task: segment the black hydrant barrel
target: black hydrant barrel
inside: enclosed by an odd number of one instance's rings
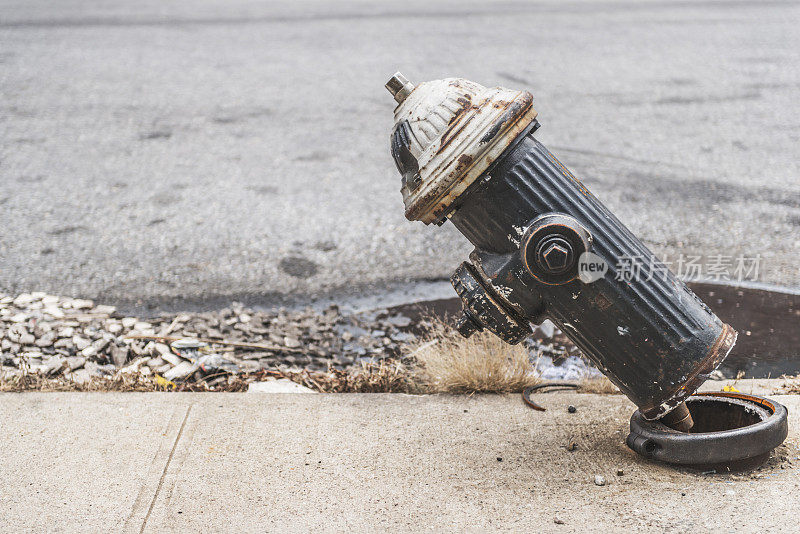
[[[482,273],[492,285],[519,291],[535,291],[541,296],[542,306],[536,317],[549,317],[649,418],[660,417],[697,389],[726,356],[736,335],[593,195],[529,132],[520,142],[501,157],[491,172],[491,179],[466,196],[450,220],[476,247],[472,256],[473,264],[504,266],[489,271],[485,266]],[[564,214],[572,217],[592,235],[591,252],[604,262],[607,270],[604,276],[587,283],[578,278],[563,284],[551,284],[530,280],[526,287],[516,280],[503,281],[509,270],[500,258],[511,252],[511,261],[517,266],[520,235],[513,231],[548,213]]]
[[[440,224],[449,219],[475,247],[469,259],[457,269],[451,280],[465,307],[457,328],[465,336],[486,328],[510,343],[517,343],[531,333],[531,324],[550,318],[650,419],[662,417],[689,397],[728,354],[736,339],[736,332],[721,320],[631,233],[588,189],[534,137],[538,125],[530,93],[498,87],[488,88],[463,79],[445,79],[414,85],[398,73],[387,85],[397,101],[391,151],[402,177],[402,190],[408,219]]]

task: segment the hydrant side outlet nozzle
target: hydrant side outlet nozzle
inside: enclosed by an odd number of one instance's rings
[[[466,311],[457,328],[466,336],[485,328],[510,343],[518,343],[531,333],[531,325],[549,317],[640,409],[646,418],[657,419],[679,407],[727,356],[736,339],[736,331],[724,323],[631,233],[586,187],[533,136],[539,125],[529,92],[496,87],[490,88],[456,77],[413,85],[398,72],[387,85],[399,103],[395,110],[395,125],[391,138],[392,153],[402,178],[402,192],[408,219],[440,224],[448,220],[475,246],[469,260],[457,269],[451,280]],[[652,276],[629,276],[624,270],[625,261],[645,261]],[[675,415],[676,424],[686,427],[692,419]]]

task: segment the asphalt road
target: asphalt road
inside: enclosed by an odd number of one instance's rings
[[[538,136],[659,255],[761,256],[759,280],[800,288],[796,255],[800,252],[800,116],[796,111],[800,87],[800,8],[796,2],[773,1],[485,3],[476,1],[379,3],[339,2],[256,3],[242,0],[111,2],[0,1],[0,293],[39,290],[117,302],[184,305],[234,298],[265,304],[367,293],[412,282],[446,278],[471,249],[453,227],[429,227],[404,220],[397,173],[387,150],[394,102],[382,85],[398,68],[414,81],[453,76],[532,91],[542,125]]]

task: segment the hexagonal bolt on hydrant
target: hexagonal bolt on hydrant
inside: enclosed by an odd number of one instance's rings
[[[737,339],[735,331],[723,322],[662,263],[533,135],[539,127],[531,93],[499,87],[488,88],[464,79],[452,78],[414,84],[397,72],[386,85],[397,102],[390,148],[401,177],[406,218],[440,225],[449,220],[475,247],[468,261],[461,264],[451,281],[464,306],[456,327],[464,337],[485,329],[514,345],[532,333],[532,326],[549,317],[639,408],[647,419],[659,419],[676,429],[688,430],[693,422],[684,402],[725,358]],[[627,276],[620,269],[624,259],[647,261],[652,276]]]

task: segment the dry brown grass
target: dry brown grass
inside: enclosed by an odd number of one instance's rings
[[[578,391],[582,393],[613,394],[621,394],[621,392],[606,376],[602,376],[594,378],[584,378],[578,382],[580,386]]]
[[[75,382],[64,378],[50,378],[37,373],[26,373],[21,375],[0,378],[0,392],[24,392],[29,391],[60,392],[73,391],[84,392],[101,391],[106,392],[127,391],[165,391],[164,387],[157,384],[153,378],[135,374],[121,374],[111,378],[104,378],[98,377],[82,383]]]
[[[780,393],[785,394],[800,394],[800,375],[792,376],[782,375],[783,383],[780,388]]]
[[[520,345],[508,345],[491,333],[479,332],[465,340],[454,330],[437,321],[427,336],[411,347],[410,355],[415,360],[414,379],[423,391],[439,393],[500,393],[521,392],[524,388],[542,382],[534,373],[534,368],[527,349]]]
[[[383,360],[378,362],[362,363],[360,368],[345,371],[336,369],[332,369],[327,372],[310,373],[305,372],[286,376],[294,381],[321,392],[332,393],[416,393],[419,389],[413,378],[409,368],[396,360]]]
[[[280,378],[286,378],[320,392],[353,393],[412,393],[418,389],[408,368],[396,360],[385,360],[380,362],[363,363],[360,368],[345,371],[332,369],[326,372],[260,370],[256,372],[227,376],[221,382],[209,377],[205,380],[175,383],[153,377],[146,377],[137,373],[118,374],[113,377],[94,377],[82,383],[74,382],[62,377],[47,377],[37,373],[26,373],[10,376],[0,376],[0,392],[27,392],[31,391],[54,392],[90,392],[94,391],[117,392],[146,392],[163,391],[186,392],[246,392],[251,382]]]

